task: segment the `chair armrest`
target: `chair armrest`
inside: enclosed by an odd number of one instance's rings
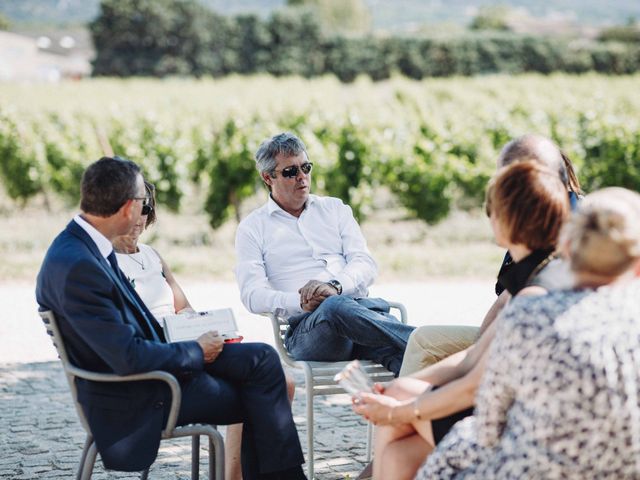
[[[266,316],[271,320],[274,336],[274,340],[276,349],[282,361],[289,366],[293,368],[300,368],[300,365],[297,364],[295,360],[290,354],[285,347],[283,339],[280,333],[280,326],[279,321],[276,315],[272,313],[264,313],[260,315]]]
[[[396,302],[389,302],[391,301],[387,302],[391,308],[394,308],[399,310],[400,311],[401,321],[403,324],[407,324],[408,318],[408,314],[406,308],[403,304]]]
[[[175,428],[176,424],[181,402],[181,392],[179,384],[175,376],[167,372],[156,370],[148,372],[123,376],[112,374],[98,373],[78,368],[67,364],[65,367],[67,373],[77,377],[96,382],[129,382],[155,380],[165,382],[170,388],[172,397],[170,410],[166,426],[164,432],[172,432]]]

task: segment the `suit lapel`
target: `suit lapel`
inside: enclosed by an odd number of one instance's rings
[[[129,306],[134,315],[141,317],[145,313],[140,309],[145,308],[141,300],[137,301],[133,298],[131,293],[113,269],[108,261],[103,257],[95,243],[83,228],[79,226],[73,219],[67,226],[68,231],[85,243],[102,268],[112,280]],[[124,316],[125,321],[134,326],[144,337],[144,332],[140,325],[140,322],[146,322],[145,318],[140,318],[133,321],[126,314]],[[149,312],[148,314],[152,319],[152,316]]]

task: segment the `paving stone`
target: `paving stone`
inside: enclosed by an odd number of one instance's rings
[[[50,459],[45,457],[30,457],[21,462],[21,466],[26,467],[38,467],[45,466],[50,467],[51,463]]]
[[[0,436],[0,479],[67,479],[75,475],[85,438],[85,434],[76,416],[64,374],[57,362],[14,364],[0,364],[0,431],[6,432]],[[316,398],[314,414],[316,444],[316,478],[324,480],[343,479],[362,469],[365,461],[366,427],[351,410],[349,398],[345,395]],[[157,461],[151,468],[150,478],[161,480],[190,479],[191,439],[176,439],[162,444]],[[293,411],[303,449],[306,455],[306,409],[303,388],[297,388]],[[98,458],[94,471],[93,480],[125,480],[139,478],[139,474],[105,471]],[[201,476],[205,478],[208,462],[208,451],[203,440],[201,447]],[[294,371],[294,377],[299,385],[303,383],[302,375]],[[221,428],[223,435],[227,429]]]

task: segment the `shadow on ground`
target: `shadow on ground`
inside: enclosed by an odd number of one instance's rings
[[[0,365],[0,475],[4,479],[74,479],[85,436],[72,403],[65,376],[58,361],[50,362]],[[316,399],[316,478],[331,480],[354,478],[363,467],[365,456],[366,428],[349,409],[349,398],[343,395]],[[190,439],[178,439],[163,442],[157,460],[151,468],[150,479],[190,479]],[[303,447],[306,452],[306,430],[304,392],[298,387],[294,404],[294,415]],[[105,472],[99,460],[92,476],[96,480],[139,478],[138,474]],[[207,453],[203,448],[201,452],[201,477],[206,479]],[[298,385],[302,384],[302,377],[294,373]]]

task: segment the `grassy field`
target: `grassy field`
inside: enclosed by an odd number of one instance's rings
[[[380,276],[378,282],[391,281],[419,281],[442,277],[489,278],[496,274],[503,251],[493,243],[488,220],[479,212],[456,212],[443,222],[435,226],[429,226],[422,221],[407,219],[402,209],[380,210],[362,226],[371,250],[379,265]],[[233,281],[235,260],[234,239],[237,223],[232,220],[216,231],[210,229],[205,214],[186,211],[179,215],[159,210],[159,222],[143,234],[142,241],[151,244],[161,253],[180,279],[222,280]],[[0,282],[33,282],[46,250],[53,239],[76,212],[72,209],[59,209],[54,213],[32,206],[23,210],[0,208]],[[260,202],[262,198],[254,198],[247,206],[246,213]]]
[[[588,191],[597,187],[605,176],[611,184],[630,179],[640,183],[637,153],[640,97],[637,93],[640,76],[609,77],[591,74],[579,76],[563,75],[494,76],[413,81],[397,77],[377,84],[363,78],[345,86],[330,76],[311,80],[262,76],[216,79],[122,80],[104,79],[48,85],[0,85],[0,125],[9,131],[17,153],[12,168],[1,169],[5,185],[38,179],[31,193],[10,201],[0,189],[0,281],[33,281],[47,246],[75,211],[64,202],[76,203],[78,171],[105,152],[99,140],[108,137],[115,151],[140,163],[168,200],[184,192],[178,215],[159,205],[160,222],[142,238],[161,252],[180,278],[233,280],[235,218],[214,231],[209,225],[211,217],[204,213],[204,196],[231,179],[220,175],[221,167],[248,161],[261,139],[285,128],[302,135],[316,164],[316,193],[328,192],[321,173],[341,172],[338,152],[344,128],[353,128],[355,137],[365,148],[360,184],[352,189],[352,201],[371,211],[362,228],[380,268],[380,281],[403,280],[418,281],[443,277],[490,278],[495,275],[503,252],[493,244],[488,222],[478,210],[486,178],[494,171],[496,153],[505,140],[529,131],[552,135],[572,157]],[[409,219],[407,202],[388,190],[405,183],[371,174],[383,171],[387,162],[399,160],[424,176],[438,174],[447,178],[452,205],[473,208],[465,212],[455,210],[441,223],[432,227],[421,221]],[[247,181],[234,188],[260,192],[240,205],[242,216],[263,202],[265,195],[252,168]],[[424,194],[440,195],[427,189],[418,190],[416,203],[424,204]],[[224,137],[223,125],[231,125],[241,134]],[[198,155],[203,152],[208,162],[199,166]],[[0,166],[10,165],[4,156]]]

